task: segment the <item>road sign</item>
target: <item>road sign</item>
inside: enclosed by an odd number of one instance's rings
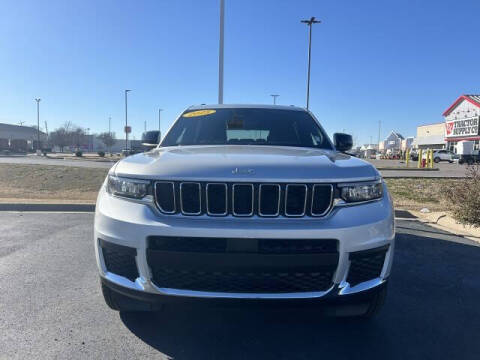
[[[131,133],[131,126],[125,126],[124,128],[124,132],[128,134],[129,133]]]

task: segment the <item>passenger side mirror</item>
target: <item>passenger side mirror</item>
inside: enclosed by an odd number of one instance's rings
[[[335,133],[333,137],[334,139],[334,145],[337,151],[344,152],[350,150],[353,146],[353,140],[351,135],[342,133]]]
[[[160,141],[160,131],[147,131],[142,134],[142,145],[148,148],[153,148],[157,147]]]

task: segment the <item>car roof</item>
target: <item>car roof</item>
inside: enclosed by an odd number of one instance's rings
[[[304,108],[291,105],[290,106],[284,105],[259,104],[202,104],[200,105],[194,105],[190,106],[187,110],[192,110],[215,109],[224,109],[245,108],[268,109],[286,110],[301,111],[308,111]]]

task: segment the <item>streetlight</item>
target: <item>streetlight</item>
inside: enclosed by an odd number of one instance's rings
[[[224,54],[224,17],[225,5],[224,0],[220,0],[220,25],[219,48],[219,78],[218,99],[218,103],[223,105],[223,76],[224,70],[223,72]]]
[[[35,100],[37,103],[37,150],[37,155],[41,154],[40,153],[40,138],[39,121],[39,104],[41,100],[40,98],[35,98]]]
[[[164,110],[159,108],[158,111],[158,123],[159,137],[159,141],[161,138],[161,111],[162,111]]]
[[[276,105],[276,98],[280,96],[281,95],[275,94],[271,94],[273,95],[269,95],[273,97],[273,104]]]
[[[308,60],[308,65],[307,86],[307,97],[306,108],[308,111],[309,107],[309,102],[310,82],[310,78],[311,58],[311,49],[312,29],[312,25],[317,23],[321,23],[321,21],[315,20],[315,17],[312,17],[308,20],[301,20],[301,23],[306,23],[309,27],[309,39]]]
[[[125,131],[125,150],[128,150],[128,106],[127,95],[131,90],[126,89],[125,92]]]

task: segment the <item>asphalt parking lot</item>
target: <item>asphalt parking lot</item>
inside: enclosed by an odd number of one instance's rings
[[[92,242],[93,228],[93,213],[22,213],[0,212],[0,276],[2,280],[0,300],[0,359],[51,358],[123,359],[147,358],[170,359],[393,359],[478,359],[480,352],[480,278],[477,273],[480,260],[480,244],[426,226],[415,221],[398,221],[396,256],[385,308],[376,319],[366,322],[321,317],[313,308],[170,308],[159,314],[119,314],[108,309],[101,298]]]

